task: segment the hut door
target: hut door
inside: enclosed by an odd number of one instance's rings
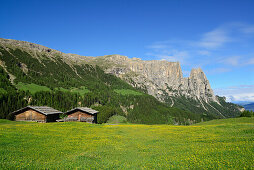
[[[33,119],[32,116],[33,116],[32,111],[29,111],[28,118],[28,120],[32,120]]]
[[[81,114],[79,114],[78,120],[79,122],[81,118]]]

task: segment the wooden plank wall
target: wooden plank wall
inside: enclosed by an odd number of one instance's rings
[[[74,118],[78,119],[75,121],[84,121],[92,123],[96,123],[98,122],[94,122],[96,118],[95,119],[94,115],[92,115],[79,111],[77,111],[73,113],[69,115],[68,114],[68,118]]]
[[[75,112],[67,116],[70,118],[77,118],[79,121],[81,117],[86,118],[90,118],[94,116],[89,114],[88,114],[78,111]]]
[[[42,114],[31,109],[28,110],[23,112],[15,116],[17,122],[18,121],[37,121],[46,122],[46,116]]]

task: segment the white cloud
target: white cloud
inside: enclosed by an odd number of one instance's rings
[[[165,60],[173,62],[177,62],[178,61],[182,63],[183,64],[185,63],[185,59],[189,57],[189,56],[188,52],[184,51],[180,51],[173,49],[164,49],[159,52],[147,53],[147,55],[151,55],[156,57],[160,59],[161,60]]]
[[[242,93],[240,94],[229,95],[227,96],[226,94],[225,98],[226,96],[226,101],[231,102],[246,102],[244,101],[250,102],[254,102],[254,93]]]
[[[169,61],[178,61],[184,66],[200,67],[211,66],[214,68],[210,71],[212,74],[219,73],[228,72],[232,70],[232,67],[241,67],[254,64],[254,58],[250,58],[251,54],[253,56],[254,49],[251,48],[252,39],[250,42],[250,38],[253,38],[252,34],[254,35],[253,29],[254,25],[249,25],[242,23],[229,23],[220,26],[200,35],[200,39],[195,40],[171,39],[168,40],[155,42],[148,46],[147,47],[148,51],[147,55],[152,56]],[[240,53],[243,44],[247,44],[249,47],[247,47],[246,52]],[[240,49],[239,52],[236,47]],[[221,55],[226,56],[222,58]],[[246,54],[247,51],[250,54]]]
[[[229,57],[222,60],[221,59],[220,63],[228,64],[226,65],[238,66],[243,63],[239,61],[241,60],[240,59],[243,57],[239,56],[231,56],[233,57]]]
[[[199,53],[197,54],[204,55],[211,55],[211,52],[206,50],[201,50],[197,52]]]
[[[174,42],[170,41],[159,41],[161,42],[156,42],[151,45],[147,46],[147,48],[151,51],[145,54],[151,56],[154,56],[161,60],[166,60],[172,62],[177,62],[177,61],[181,63],[181,64],[185,64],[187,60],[189,57],[189,52],[186,50],[178,50],[175,46],[175,44],[171,44]],[[175,40],[176,44],[180,42],[179,41]]]
[[[245,101],[254,102],[254,85],[242,85],[240,86],[230,87],[214,89],[215,94],[216,94],[220,96],[225,96],[228,102],[236,102]]]
[[[250,25],[242,25],[241,30],[242,32],[246,34],[250,34],[254,33],[254,26]]]
[[[249,36],[252,34],[254,34],[254,25],[252,25],[241,23],[227,23],[229,24],[220,25],[222,26],[216,28],[209,32],[203,34],[202,37],[197,43],[199,46],[208,49],[215,49],[223,46],[227,44],[227,43],[238,42],[242,39],[243,36]]]
[[[240,56],[230,56],[232,57],[227,57],[223,59],[219,59],[218,62],[219,63],[221,63],[232,66],[242,66],[253,65],[254,63],[254,58],[248,58]]]
[[[210,74],[214,74],[223,73],[231,71],[231,69],[222,67],[223,68],[220,67],[218,68],[214,68],[210,70],[207,70],[207,73]]]
[[[154,44],[146,47],[149,47],[147,48],[156,49],[164,49],[168,47],[169,46],[167,46],[163,44]]]
[[[251,64],[250,65],[254,64],[254,58],[250,58],[250,59],[247,64]]]
[[[217,29],[211,31],[204,34],[203,34],[202,38],[198,44],[200,46],[206,48],[211,48],[211,49],[215,48],[220,47],[226,43],[231,41],[231,39],[228,35],[228,34],[227,30],[221,28],[217,28]]]

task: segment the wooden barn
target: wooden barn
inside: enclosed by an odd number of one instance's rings
[[[25,107],[12,113],[15,117],[15,120],[18,121],[28,121],[45,122],[55,122],[58,118],[59,120],[59,114],[63,113],[62,112],[57,110],[50,107],[44,106],[28,106],[26,107]]]
[[[76,121],[92,123],[97,123],[97,115],[99,112],[90,108],[84,107],[79,107],[75,108],[65,113],[67,116],[68,117],[63,120],[65,121]]]

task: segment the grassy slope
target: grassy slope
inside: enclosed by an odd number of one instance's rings
[[[79,87],[81,88],[74,88],[70,90],[70,91],[74,93],[79,93],[81,96],[86,95],[84,94],[91,92],[84,86]]]
[[[33,94],[37,92],[44,91],[50,91],[50,88],[49,88],[45,86],[41,86],[33,83],[29,84],[24,83],[20,82],[15,86],[20,90],[27,91],[28,91],[32,93]],[[91,92],[84,86],[82,86],[79,88],[66,89],[61,87],[59,88],[54,88],[64,92],[70,92],[77,93],[83,96],[85,94]],[[1,93],[1,89],[0,87],[0,91]]]
[[[207,168],[226,169],[231,168],[240,169],[247,168],[251,169],[254,165],[254,118],[236,118],[238,119],[216,120],[189,126],[155,125],[95,125],[78,122],[54,123],[49,123],[45,124],[37,123],[13,122],[4,120],[0,120],[0,169],[13,169],[17,168],[34,169],[42,168],[54,169],[95,168],[124,169],[159,168],[166,169],[170,168],[185,169],[196,169]]]
[[[16,86],[19,90],[28,91],[29,91],[33,94],[40,91],[50,91],[50,88],[49,88],[45,86],[41,86],[33,83],[29,84],[24,84],[26,83],[19,82]]]
[[[37,93],[35,92],[46,91],[50,91],[51,89],[45,86],[41,86],[33,83],[29,84],[24,83],[20,82],[15,86],[20,90],[27,91],[28,91],[32,93],[33,94]],[[66,89],[61,87],[59,88],[54,88],[64,92],[70,92],[77,93],[83,96],[85,94],[91,92],[84,86],[82,86],[79,88]],[[0,87],[0,91],[1,93],[1,89]]]
[[[144,94],[133,90],[127,89],[115,89],[117,90],[113,90],[117,93],[123,95],[142,95]]]

